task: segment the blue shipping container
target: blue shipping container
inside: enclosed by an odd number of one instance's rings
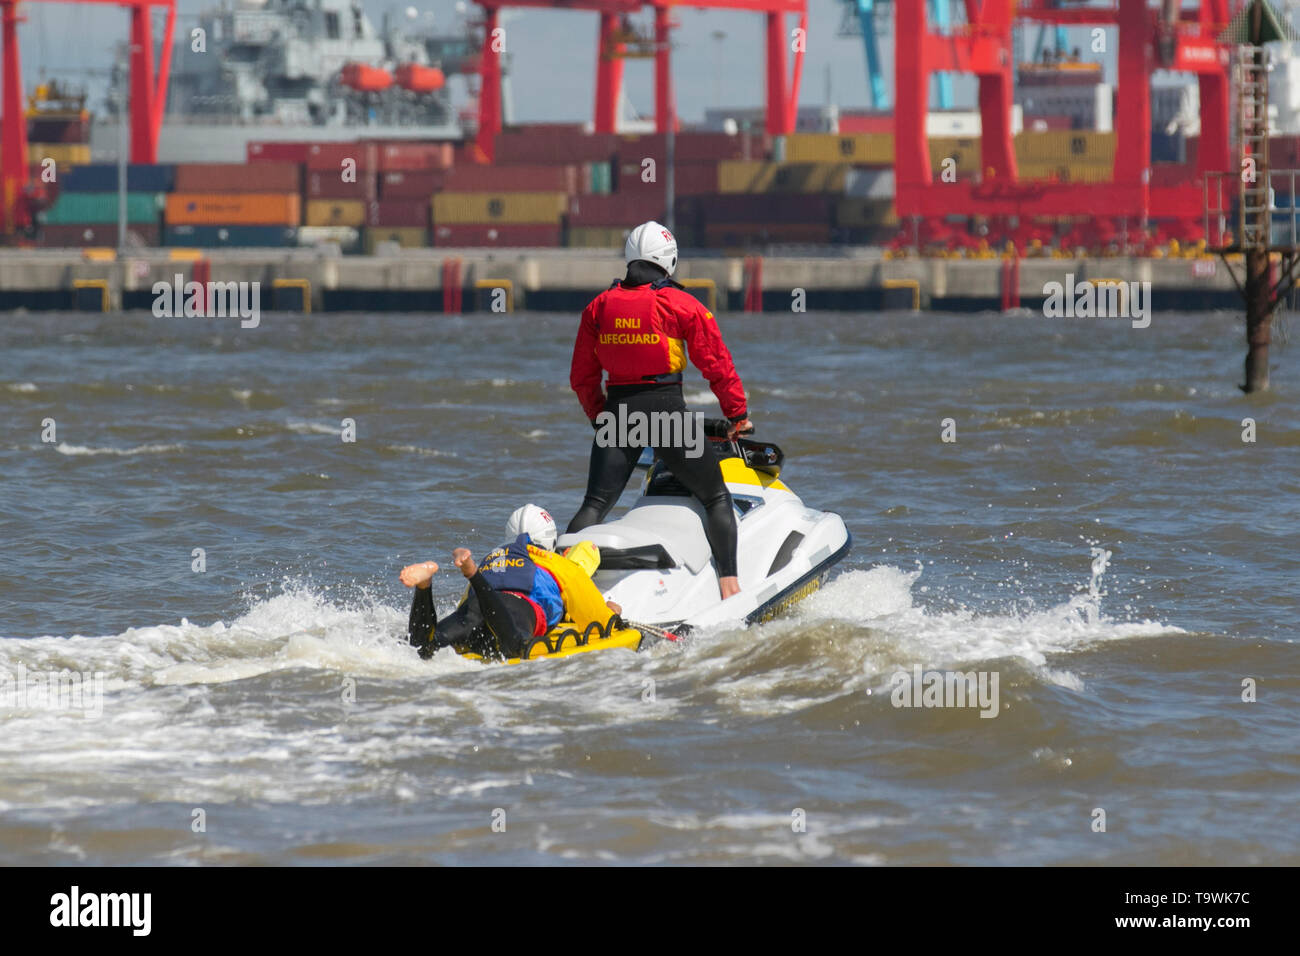
[[[118,166],[114,163],[100,163],[73,167],[59,174],[61,191],[92,192],[112,192],[118,189]],[[175,176],[175,166],[168,164],[132,164],[127,166],[127,189],[133,192],[172,192]]]

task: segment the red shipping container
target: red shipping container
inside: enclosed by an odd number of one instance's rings
[[[308,160],[310,148],[316,144],[309,142],[270,141],[252,141],[247,144],[246,153],[248,162],[274,161],[304,163]]]
[[[618,138],[615,134],[574,134],[562,130],[558,132],[501,133],[495,139],[495,162],[502,165],[519,164],[561,164],[602,161],[608,161],[614,153]]]
[[[675,136],[674,153],[676,163],[703,162],[745,158],[748,146],[748,158],[761,159],[765,156],[762,137],[753,134],[697,133],[679,133]],[[647,157],[653,158],[661,165],[666,161],[667,139],[665,134],[649,134],[644,136],[620,137],[616,150],[619,163],[638,162]]]
[[[1065,114],[1026,114],[1023,118],[1023,131],[1030,132],[1067,131],[1074,129],[1072,116]]]
[[[619,226],[629,228],[650,219],[662,219],[665,213],[665,200],[663,194],[639,195],[621,192],[607,195],[582,195],[571,198],[569,206],[569,223],[574,226]]]
[[[845,135],[875,133],[894,133],[894,122],[892,113],[862,112],[851,112],[841,111],[838,120],[838,134]]]
[[[415,142],[385,142],[379,144],[378,160],[380,172],[395,171],[423,171],[444,169],[452,165],[452,144],[448,142],[427,143]]]
[[[444,171],[423,171],[419,172],[398,171],[382,173],[379,178],[379,197],[384,200],[405,199],[422,199],[426,201],[436,192],[444,188],[444,183],[448,173]]]
[[[1293,169],[1300,168],[1300,136],[1278,136],[1268,140],[1268,165],[1275,169]]]
[[[415,227],[428,228],[431,220],[431,206],[427,199],[418,200],[376,200],[368,202],[366,206],[366,225],[372,227]]]
[[[674,164],[674,193],[679,196],[715,193],[718,189],[718,179],[717,164],[710,162],[683,162]],[[624,163],[618,167],[615,183],[615,188],[619,194],[664,196],[666,191],[666,171],[657,165],[655,170],[656,180],[648,183],[642,181],[643,169],[641,163]]]
[[[344,168],[343,164],[346,159],[354,161],[356,171],[377,171],[379,164],[379,148],[375,142],[358,142],[356,143],[313,143],[308,149],[306,163],[309,171],[329,171],[337,173]]]
[[[375,172],[357,171],[355,183],[343,181],[341,171],[313,171],[309,170],[306,174],[305,190],[308,198],[317,199],[354,199],[373,200],[378,198],[377,182],[379,178]]]
[[[561,245],[561,227],[557,224],[521,224],[501,225],[479,224],[453,224],[437,226],[433,231],[433,245],[439,247],[555,247]]]
[[[301,167],[293,163],[268,161],[247,164],[231,163],[177,164],[173,192],[256,192],[260,193],[301,192]]]
[[[444,188],[450,191],[465,192],[505,192],[514,191],[574,193],[578,191],[578,178],[577,167],[573,165],[516,165],[506,166],[476,165],[455,167],[447,172]]]
[[[38,244],[43,247],[52,248],[117,246],[117,224],[62,224],[58,225],[46,225],[41,228]],[[160,227],[153,223],[129,224],[127,229],[128,245],[160,246]]]

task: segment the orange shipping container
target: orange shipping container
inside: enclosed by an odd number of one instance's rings
[[[164,216],[166,225],[267,225],[298,226],[301,218],[301,199],[297,193],[174,193],[167,195]]]

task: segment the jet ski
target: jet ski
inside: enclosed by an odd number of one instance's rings
[[[833,566],[849,553],[852,539],[840,515],[809,509],[781,478],[785,455],[777,445],[744,437],[729,441],[727,421],[711,420],[705,422],[705,454],[716,454],[737,515],[739,593],[722,601],[711,551],[705,535],[703,507],[647,448],[641,463],[646,469],[639,498],[622,517],[559,537],[559,551],[586,539],[598,547],[601,560],[592,580],[607,598],[621,605],[627,626],[654,637],[677,636],[693,628],[771,620],[821,587]]]

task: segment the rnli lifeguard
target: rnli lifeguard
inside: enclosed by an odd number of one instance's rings
[[[681,388],[687,356],[704,375],[732,426],[728,437],[750,430],[744,389],[712,314],[671,277],[677,266],[678,247],[670,231],[652,220],[634,228],[625,245],[626,275],[594,299],[582,314],[572,357],[570,383],[594,428],[601,428],[596,418],[605,410],[626,421],[630,414],[648,417],[666,412],[688,415]],[[715,562],[723,599],[740,591],[737,575],[737,530],[732,502],[716,458],[709,454],[693,457],[683,448],[662,443],[654,450],[677,479],[699,500],[706,510],[705,531]],[[612,443],[598,434],[591,449],[588,484],[583,504],[568,525],[569,534],[603,521],[617,501],[640,457],[642,447],[626,443]]]
[[[543,635],[567,617],[580,631],[596,620],[606,631],[622,608],[605,600],[590,578],[596,562],[581,559],[597,552],[587,541],[568,551],[576,560],[553,552],[558,538],[555,522],[545,510],[529,503],[511,514],[505,530],[511,541],[487,554],[479,566],[468,549],[458,548],[452,552],[453,562],[470,584],[458,608],[440,623],[433,604],[430,582],[439,567],[433,560],[406,566],[399,575],[404,584],[415,589],[408,627],[408,640],[425,659],[446,645],[492,657],[512,658],[520,656],[532,638]]]

